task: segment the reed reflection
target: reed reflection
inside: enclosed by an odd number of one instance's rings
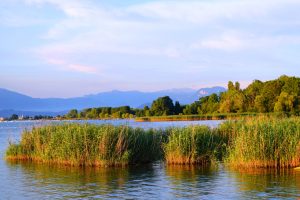
[[[244,197],[245,196],[264,196],[270,198],[291,198],[300,197],[300,172],[294,170],[264,169],[239,169],[241,170],[233,169],[229,169],[230,175],[234,178],[238,188],[240,192],[245,193]]]
[[[22,175],[23,184],[23,188],[27,188],[36,192],[40,192],[40,194],[65,194],[69,197],[88,197],[100,195],[103,196],[114,193],[119,190],[126,188],[131,175],[132,170],[128,168],[83,168],[66,166],[48,165],[26,162],[8,162],[9,167],[13,170],[20,170],[19,175]]]

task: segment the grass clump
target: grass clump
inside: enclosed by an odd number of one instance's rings
[[[10,144],[6,152],[6,158],[13,160],[30,160],[79,166],[116,166],[151,162],[161,158],[161,145],[162,135],[159,131],[149,130],[145,130],[138,128],[133,128],[126,126],[98,125],[84,124],[86,125],[74,124],[66,124],[62,125],[52,125],[38,128],[34,128],[30,131],[24,131],[19,144]]]
[[[218,157],[218,153],[223,145],[225,139],[213,129],[206,126],[189,126],[182,128],[175,128],[169,129],[169,135],[168,140],[163,147],[165,155],[166,162],[169,164],[179,164],[183,165],[188,164],[205,164],[209,163],[214,160]]]
[[[227,163],[231,166],[240,167],[285,168],[295,167],[300,165],[300,118],[279,118],[261,117],[259,118],[255,118],[247,119],[233,123],[234,122],[226,122],[230,124],[231,135],[233,135],[231,143],[228,152]]]

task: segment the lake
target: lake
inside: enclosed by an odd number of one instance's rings
[[[37,164],[26,162],[14,163],[0,159],[0,199],[81,199],[85,198],[92,199],[96,198],[103,199],[285,199],[295,199],[300,198],[300,171],[290,170],[253,170],[241,171],[229,169],[220,164],[219,166],[209,167],[167,166],[160,162],[149,165],[121,168],[82,168]],[[51,123],[64,123],[59,121],[23,121],[19,122],[0,122],[0,152],[2,159],[9,140],[18,140],[23,129],[29,129],[34,126],[39,126]],[[223,121],[159,122],[135,122],[131,120],[108,120],[106,121],[94,120],[88,121],[69,121],[73,123],[93,123],[97,124],[110,123],[116,125],[124,124],[135,127],[150,128],[164,128],[172,126],[183,126],[195,124],[203,124],[215,127]]]

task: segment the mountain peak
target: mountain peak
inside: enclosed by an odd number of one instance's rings
[[[197,94],[199,98],[202,97],[207,96],[214,93],[218,94],[222,92],[225,92],[226,90],[226,88],[218,86],[214,86],[216,87],[207,88],[203,88],[198,90],[197,93]]]
[[[197,91],[197,90],[189,88],[171,88],[173,89],[162,90],[157,92],[175,93],[193,93]]]

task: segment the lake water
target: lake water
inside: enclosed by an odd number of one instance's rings
[[[300,198],[300,172],[292,170],[285,171],[265,170],[240,171],[227,169],[222,165],[213,168],[205,167],[166,166],[160,162],[150,165],[136,167],[120,168],[87,168],[63,167],[39,164],[27,163],[13,163],[0,159],[0,199],[85,199],[83,198],[92,199],[295,199]],[[50,123],[60,123],[62,122],[4,122],[0,123],[0,151],[1,157],[4,157],[4,153],[10,139],[18,140],[23,129],[43,125]],[[122,120],[104,121],[93,120],[88,122],[99,124],[104,123],[121,124],[125,124],[136,127],[151,128],[165,128],[171,126],[184,126],[190,124],[206,124],[210,126],[216,126],[222,121],[164,122],[138,122]],[[74,123],[87,123],[81,121],[77,121]]]

